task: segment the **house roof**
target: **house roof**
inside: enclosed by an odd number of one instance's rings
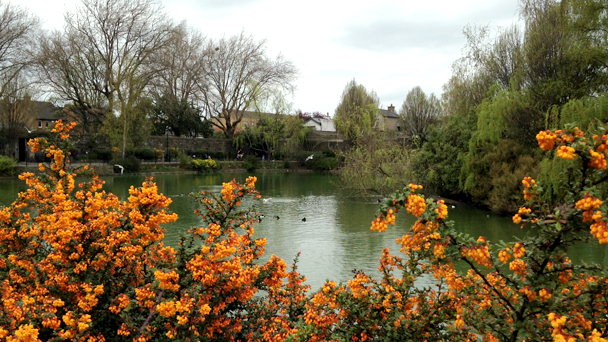
[[[56,106],[50,102],[35,101],[31,101],[32,103],[32,110],[36,120],[55,120],[63,118],[61,114],[61,107]]]
[[[321,125],[321,124],[320,120],[319,120],[315,118],[310,118],[308,119],[307,119],[303,122],[306,123],[312,121],[319,125]]]
[[[394,111],[386,109],[380,109],[380,113],[385,117],[390,118],[397,118],[399,117]]]

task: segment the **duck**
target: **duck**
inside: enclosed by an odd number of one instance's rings
[[[306,222],[306,218],[305,217],[301,219],[303,220],[301,221]]]

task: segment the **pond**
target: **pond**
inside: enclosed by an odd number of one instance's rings
[[[399,245],[395,242],[415,220],[404,212],[398,214],[395,226],[382,233],[369,230],[378,208],[377,198],[356,196],[347,190],[339,189],[333,176],[328,174],[291,172],[259,172],[255,173],[175,174],[156,175],[153,180],[158,184],[159,191],[173,199],[170,209],[179,215],[178,221],[166,226],[165,244],[176,246],[182,233],[202,223],[193,212],[198,206],[189,193],[205,190],[220,191],[222,183],[234,179],[243,183],[247,176],[254,175],[258,178],[257,187],[263,198],[252,202],[265,217],[256,227],[255,237],[267,237],[266,260],[273,254],[284,259],[289,266],[297,253],[302,252],[298,265],[300,273],[307,277],[307,283],[317,290],[327,279],[344,283],[353,277],[353,270],[361,270],[376,276],[380,275],[377,269],[383,248],[388,247],[394,255],[399,255]],[[491,242],[512,240],[513,236],[521,236],[527,232],[514,225],[509,217],[501,217],[479,209],[459,205],[449,209],[448,219],[455,220],[457,229],[475,236],[483,235]],[[131,185],[140,186],[145,176],[123,176],[119,177],[102,177],[106,182],[104,189],[113,193],[123,200],[128,197],[128,189]],[[570,255],[572,260],[603,263],[608,262],[608,252],[595,243],[576,249]],[[15,199],[18,192],[25,189],[25,184],[17,179],[0,179],[0,205],[6,205]],[[421,279],[421,285],[433,284],[433,279]]]

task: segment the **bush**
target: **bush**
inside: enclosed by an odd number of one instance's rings
[[[246,155],[242,164],[242,165],[247,171],[251,172],[259,168],[260,166],[260,160],[257,156],[253,155]]]
[[[180,168],[184,169],[188,169],[192,167],[192,157],[191,157],[183,152],[178,150],[177,151],[177,157],[179,161],[179,164]]]
[[[339,167],[339,163],[338,158],[334,157],[321,157],[316,159],[314,158],[308,162],[311,166],[313,170],[318,171],[328,171],[337,169]]]
[[[328,157],[336,157],[336,153],[332,150],[328,149],[326,149],[322,151],[323,156]]]
[[[210,138],[215,139],[222,140],[226,140],[226,138],[225,134],[221,131],[214,131],[212,137]]]
[[[7,156],[0,155],[0,176],[11,176],[15,173],[14,168],[16,164],[15,160]]]
[[[214,159],[193,159],[191,162],[192,168],[195,170],[203,172],[210,172],[214,171],[218,169],[218,166]]]
[[[339,161],[335,154],[329,150],[326,150],[327,154],[324,152],[301,152],[296,154],[296,158],[300,165],[313,170],[318,171],[327,171],[337,169],[339,166]],[[333,154],[333,158],[326,155],[328,154],[331,155]]]
[[[124,173],[136,173],[140,172],[141,168],[141,160],[132,155],[124,158],[117,158],[112,160],[110,164],[116,165],[120,165],[124,167]],[[114,172],[120,173],[120,168],[115,167]]]
[[[92,152],[90,155],[90,159],[98,160],[109,161],[112,159],[112,152],[108,150],[99,150]]]
[[[156,154],[154,150],[149,148],[140,148],[134,150],[134,154],[137,158],[148,161],[155,160],[156,158]]]
[[[279,337],[304,308],[299,302],[308,288],[302,284],[304,279],[295,272],[288,272],[284,261],[272,255],[267,261],[260,260],[264,253],[265,239],[253,239],[253,225],[257,220],[257,214],[251,208],[242,208],[241,203],[249,197],[260,197],[255,190],[255,177],[248,178],[243,185],[232,182],[226,183],[221,193],[204,192],[196,195],[199,204],[202,227],[190,230],[177,251],[162,244],[164,233],[163,224],[175,221],[178,216],[167,212],[170,200],[158,192],[156,185],[148,179],[139,188],[130,188],[128,201],[119,201],[115,195],[101,191],[104,182],[95,177],[75,187],[75,176],[90,176],[85,167],[72,171],[65,162],[64,143],[58,134],[70,132],[59,123],[56,127],[57,135],[49,140],[56,146],[51,150],[48,145],[39,146],[52,155],[53,162],[40,179],[31,173],[22,175],[29,187],[11,207],[0,209],[0,281],[3,285],[0,304],[0,334],[9,341],[47,341],[56,340],[79,341],[170,341],[202,340],[207,341],[263,341]],[[287,313],[278,317],[277,312]]]

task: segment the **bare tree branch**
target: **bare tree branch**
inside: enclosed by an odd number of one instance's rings
[[[224,38],[217,41],[210,40],[205,49],[206,61],[205,66],[206,72],[204,82],[201,86],[201,98],[204,110],[215,126],[221,129],[228,138],[232,138],[238,124],[242,119],[244,111],[266,92],[277,90],[286,90],[291,93],[295,87],[293,83],[297,77],[298,72],[295,66],[281,55],[273,60],[266,56],[265,40],[255,41],[252,36],[241,33],[228,39]]]

